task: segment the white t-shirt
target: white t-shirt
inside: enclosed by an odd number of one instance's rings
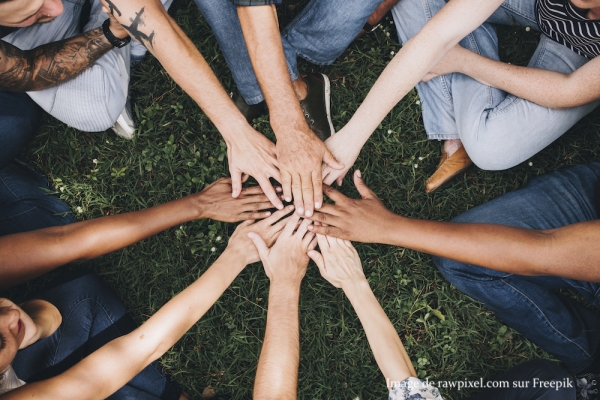
[[[18,378],[12,366],[9,366],[7,370],[4,371],[0,377],[0,395],[22,386],[26,384],[26,383]]]

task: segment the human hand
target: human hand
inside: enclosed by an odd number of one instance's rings
[[[335,169],[327,165],[323,165],[322,172],[323,184],[332,185],[335,181],[339,187],[341,186],[343,179],[349,170],[354,164],[360,152],[360,147],[357,149],[350,144],[345,133],[345,127],[341,130],[334,135],[333,135],[325,142],[326,146],[338,161],[344,164],[344,168],[340,169]]]
[[[305,219],[300,223],[300,217],[295,213],[288,220],[277,240],[275,244],[271,247],[263,240],[262,236],[253,231],[247,234],[257,248],[266,273],[272,283],[285,284],[290,284],[295,286],[299,286],[306,271],[309,259],[307,253],[315,248],[316,244],[315,235],[306,229],[313,223],[309,220]]]
[[[112,34],[116,37],[120,39],[124,39],[129,36],[129,34],[109,11],[107,7],[103,4],[102,11],[106,13],[107,13],[110,20],[110,24],[109,28]]]
[[[320,208],[323,203],[322,186],[322,164],[324,163],[334,169],[341,169],[345,166],[338,162],[320,139],[307,127],[307,131],[297,130],[278,136],[277,147],[277,159],[279,163],[284,199],[289,202],[293,199],[297,214],[301,216],[312,216],[315,209]]]
[[[256,186],[242,189],[240,194],[236,198],[232,198],[231,194],[232,188],[232,182],[230,178],[221,178],[204,188],[200,193],[189,196],[194,202],[199,211],[199,218],[208,218],[224,222],[236,222],[244,220],[251,220],[265,218],[272,214],[268,211],[261,211],[272,207],[271,203],[260,187]]]
[[[266,245],[271,246],[277,239],[291,217],[283,218],[287,214],[291,213],[295,207],[292,204],[283,209],[275,212],[269,217],[257,222],[252,220],[244,222],[238,226],[230,238],[228,244],[226,251],[235,251],[239,256],[244,258],[246,265],[260,261],[260,257],[256,247],[248,236],[251,232],[261,238]]]
[[[309,251],[308,255],[317,265],[322,276],[335,287],[344,289],[350,283],[362,280],[366,280],[358,254],[355,249],[349,241],[332,237],[321,235],[317,235],[317,240],[321,253],[315,250]]]
[[[461,68],[461,65],[465,62],[464,58],[470,51],[464,48],[457,44],[445,55],[443,59],[438,62],[432,69],[422,80],[422,82],[426,82],[436,77],[455,72],[460,72]]]
[[[235,141],[227,142],[227,151],[229,163],[229,167],[232,180],[232,191],[231,195],[235,198],[241,193],[244,175],[249,175],[255,178],[265,194],[276,209],[283,209],[283,204],[270,182],[269,178],[273,178],[281,182],[280,172],[278,168],[277,155],[275,144],[263,135],[255,130],[248,126],[244,133],[235,136]]]
[[[396,220],[397,216],[388,210],[377,196],[367,187],[362,179],[359,169],[354,173],[354,182],[362,199],[350,199],[330,186],[325,186],[325,194],[334,201],[335,205],[326,204],[313,216],[308,219],[325,224],[320,226],[314,225],[309,226],[309,230],[322,235],[332,236],[343,239],[367,243],[382,243],[388,226]]]

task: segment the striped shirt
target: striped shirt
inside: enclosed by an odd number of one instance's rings
[[[579,10],[573,7],[568,0],[537,0],[535,5],[537,22],[540,29],[544,34],[553,40],[565,46],[588,59],[592,59],[600,54],[600,20],[590,20]]]

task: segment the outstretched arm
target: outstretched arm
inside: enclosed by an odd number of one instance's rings
[[[416,373],[408,355],[393,325],[381,307],[371,289],[364,275],[360,259],[355,249],[349,241],[321,235],[317,235],[318,242],[321,253],[313,250],[308,253],[318,266],[322,276],[334,286],[343,290],[357,313],[365,332],[376,361],[390,388],[391,382],[400,382],[411,376],[416,378]]]
[[[323,162],[335,169],[343,168],[333,157],[324,145],[311,130],[306,121],[289,75],[281,41],[275,5],[262,5],[260,6],[238,6],[238,14],[254,70],[268,106],[272,127],[277,139],[277,157],[280,171],[284,197],[288,202],[293,200],[298,214],[309,216],[323,204],[321,171]]]
[[[324,183],[330,184],[336,181],[340,182],[355,161],[361,149],[377,127],[394,106],[434,67],[453,46],[483,23],[503,2],[503,0],[451,0],[426,23],[419,33],[409,40],[387,66],[370,91],[364,101],[344,128],[327,140],[326,146],[345,167],[341,171],[325,167],[323,171]]]
[[[269,304],[265,337],[258,364],[253,397],[257,399],[297,399],[297,388],[299,357],[299,313],[298,308],[301,281],[305,274],[309,259],[306,253],[315,248],[316,242],[312,233],[306,230],[311,221],[305,220],[298,226],[300,217],[296,214],[290,218],[274,246],[269,249],[259,235],[252,233],[250,237],[257,247],[266,272],[271,281],[269,297]]]
[[[69,224],[64,226],[47,228],[35,231],[0,237],[0,289],[8,288],[31,279],[70,262],[94,258],[128,246],[173,226],[196,219],[209,218],[230,222],[267,217],[271,213],[258,211],[270,208],[270,203],[259,187],[245,189],[237,200],[231,197],[231,184],[229,179],[221,179],[206,188],[201,192],[161,205],[144,210]]]
[[[381,243],[404,247],[469,264],[481,266],[500,271],[524,275],[548,275],[600,283],[600,268],[598,262],[600,250],[596,244],[600,239],[600,220],[577,223],[552,230],[534,230],[494,224],[471,224],[417,220],[396,215],[386,209],[382,202],[365,184],[360,175],[360,171],[355,171],[355,184],[363,199],[357,200],[348,198],[331,187],[327,187],[325,193],[337,204],[324,206],[312,219],[330,226],[312,226],[314,232],[360,242]]]
[[[458,72],[469,76],[484,84],[498,88],[519,97],[549,108],[569,108],[587,104],[600,99],[600,58],[595,58],[570,74],[565,74],[543,69],[517,66],[490,59],[457,45],[433,69],[426,79],[453,72]]]
[[[0,89],[12,91],[35,91],[48,88],[71,79],[90,66],[113,47],[104,35],[102,26],[71,38],[46,44],[33,49],[24,51],[4,41],[0,41]],[[110,30],[118,38],[126,38],[128,34],[115,19],[111,18]]]
[[[248,232],[254,232],[270,245],[276,240],[286,221],[276,222],[292,209],[287,208],[276,212],[268,218],[254,224],[249,220],[239,226],[232,236],[226,250],[212,266],[195,282],[167,303],[143,325],[126,335],[113,340],[90,355],[64,373],[47,380],[28,384],[5,395],[4,399],[20,399],[24,398],[49,399],[105,399],[129,381],[150,363],[162,355],[203,316],[246,265],[260,260],[256,249],[247,236]]]

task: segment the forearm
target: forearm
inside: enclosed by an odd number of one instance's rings
[[[5,42],[0,43],[0,52],[5,54],[0,61],[1,68],[4,72],[0,74],[0,88],[12,91],[34,91],[48,88],[71,79],[87,68],[113,47],[108,41],[100,27],[71,38],[56,42],[49,43],[27,51],[23,51]]]
[[[487,58],[465,49],[461,49],[462,56],[460,62],[460,72],[469,76],[484,84],[498,88],[519,97],[549,108],[568,108],[587,104],[600,98],[600,75],[594,62],[590,62],[569,75],[544,69],[516,66]]]
[[[401,381],[416,374],[409,357],[394,327],[376,299],[365,278],[349,283],[343,287],[344,292],[352,304],[360,320],[365,332],[376,361],[387,382],[394,381]]]
[[[410,219],[397,216],[384,231],[381,243],[409,248],[464,263],[481,266],[495,270],[523,275],[549,275],[600,283],[600,267],[598,263],[600,252],[596,244],[600,238],[600,221],[584,222],[550,230],[534,230],[494,224],[473,224],[451,223]]]
[[[178,224],[202,217],[202,212],[195,200],[195,194],[182,199],[177,200],[145,210],[79,222],[59,227],[52,227],[30,232],[0,237],[0,288],[7,288],[41,275],[55,268],[71,262],[94,258],[125,247]]]
[[[299,321],[298,306],[300,289],[299,285],[292,287],[288,285],[280,285],[272,282],[269,295],[269,304],[265,337],[258,364],[253,397],[257,399],[296,399],[299,361]]]
[[[282,46],[275,6],[270,6],[256,6],[238,7],[238,14],[254,70],[269,108],[269,113],[274,132],[278,138],[292,131],[288,128],[291,126],[298,130],[310,131],[306,122],[290,78]]]
[[[244,256],[226,250],[212,266],[195,282],[168,302],[140,327],[128,334],[111,341],[64,373],[50,380],[26,385],[18,394],[23,397],[28,394],[34,394],[44,399],[104,399],[124,385],[150,363],[160,357],[170,348],[206,313],[245,266]]]

